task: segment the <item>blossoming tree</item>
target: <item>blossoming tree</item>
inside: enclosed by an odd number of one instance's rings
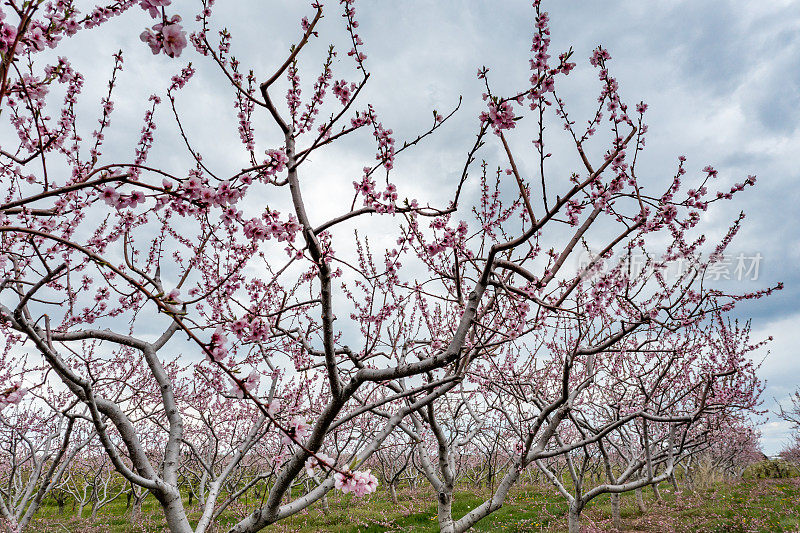
[[[752,177],[710,199],[707,185],[717,174],[708,166],[696,189],[683,188],[684,158],[662,194],[652,195],[636,177],[636,160],[644,145],[646,105],[626,106],[607,67],[609,52],[597,47],[590,60],[600,79],[599,106],[585,128],[577,128],[555,86],[576,67],[570,50],[551,58],[548,16],[535,1],[530,83],[503,96],[492,91],[488,68],[481,69],[486,105],[446,202],[410,198],[393,173],[396,161],[445,125],[452,114],[434,111],[430,127],[401,144],[361,96],[370,76],[353,0],[339,0],[350,69],[335,77],[337,50],[331,44],[312,83],[304,85],[307,52],[321,39],[320,19],[335,9],[313,1],[284,59],[269,73],[246,68],[234,54],[231,33],[214,25],[214,0],[201,0],[192,34],[169,0],[117,1],[82,17],[72,2],[11,2],[1,33],[0,103],[16,145],[0,152],[0,323],[11,351],[35,351],[85,411],[108,460],[127,483],[154,495],[172,532],[206,532],[236,497],[263,483],[263,495],[229,531],[254,532],[310,506],[334,489],[360,497],[376,490],[377,478],[363,466],[397,430],[421,441],[426,422],[438,441],[440,469],[448,470],[447,445],[458,442],[440,428],[460,428],[451,406],[464,406],[476,428],[478,415],[503,403],[480,403],[480,395],[505,394],[486,385],[502,372],[526,377],[540,359],[558,385],[532,402],[536,412],[519,431],[520,451],[490,500],[456,521],[451,515],[452,491],[439,490],[439,523],[442,531],[464,531],[498,508],[524,468],[538,459],[565,454],[597,438],[582,434],[577,442],[551,445],[610,353],[630,366],[631,343],[649,342],[696,327],[712,312],[727,313],[737,301],[769,293],[731,294],[702,286],[703,270],[718,260],[738,228],[738,220],[707,260],[698,256],[702,240],[689,237],[708,205],[755,183]],[[64,57],[52,62],[42,50],[139,5],[157,22],[139,36],[155,55],[172,58],[177,72],[148,103],[132,159],[105,145],[125,61],[118,52],[95,130],[84,140],[75,110],[85,80]],[[194,137],[183,101],[198,67],[181,62],[190,52],[230,87],[241,150],[219,162],[203,156],[212,149]],[[357,175],[318,176],[312,160],[350,137],[374,145],[374,155]],[[582,166],[565,180],[546,176],[545,122],[554,118],[563,125]],[[524,175],[513,135],[523,107],[528,109],[538,129],[534,157],[540,176]],[[159,111],[166,106],[184,149],[163,162],[154,155]],[[308,193],[326,187],[351,187],[352,201],[335,206]],[[648,257],[649,271],[635,272],[610,258],[638,253]],[[675,258],[695,260],[694,267],[673,281],[664,276],[666,265]],[[180,489],[187,484],[202,506],[201,518],[192,523]],[[487,142],[502,149],[497,171],[476,161]],[[581,271],[569,263],[586,247],[596,252]],[[5,403],[19,400],[24,384],[1,388]],[[660,416],[645,406],[624,415],[625,421]],[[280,87],[285,89],[285,103],[275,99]],[[610,421],[602,435],[622,425]]]

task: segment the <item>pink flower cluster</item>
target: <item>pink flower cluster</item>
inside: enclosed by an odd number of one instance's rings
[[[257,218],[252,218],[244,224],[244,233],[247,238],[253,241],[262,240],[268,240],[274,236],[280,242],[286,241],[293,242],[297,233],[300,231],[301,227],[294,215],[290,215],[288,221],[282,222],[278,219],[280,213],[276,211],[266,211],[262,216],[263,222]]]
[[[238,338],[250,341],[263,341],[267,339],[270,333],[270,327],[268,323],[258,319],[247,320],[244,316],[231,323],[231,330]]]
[[[592,55],[590,59],[590,65],[597,67],[604,67],[604,62],[611,59],[609,52],[601,47],[594,50]]]
[[[171,4],[171,0],[140,0],[140,7],[148,12],[152,18],[159,18],[160,14],[159,8],[167,6]]]
[[[134,162],[135,165],[142,165],[146,162],[149,151],[152,146],[154,139],[153,131],[155,130],[156,126],[154,119],[154,114],[156,106],[161,103],[161,99],[156,95],[151,95],[149,99],[152,103],[152,107],[145,112],[144,120],[144,124],[141,131],[141,135],[135,151],[136,156]],[[136,180],[140,174],[141,170],[138,166],[133,166],[129,171],[131,175],[131,179]]]
[[[756,181],[756,176],[750,175],[741,183],[737,183],[733,185],[728,193],[723,193],[720,191],[717,192],[717,197],[720,198],[730,199],[734,193],[738,192],[743,190],[746,185],[754,186]]]
[[[3,391],[0,391],[0,410],[7,406],[19,403],[27,392],[26,388],[22,387],[21,383],[14,383],[7,389]]]
[[[244,396],[244,391],[242,390],[242,386],[249,392],[257,389],[260,379],[260,375],[256,371],[252,371],[242,382],[241,386],[231,379],[232,384],[229,393],[237,398],[242,399]]]
[[[228,341],[221,327],[218,327],[212,335],[211,340],[208,346],[209,352],[207,356],[212,362],[220,362],[224,359],[228,352],[227,348],[225,346]]]
[[[122,195],[115,189],[109,186],[102,191],[101,196],[106,203],[110,206],[120,209],[127,207],[135,207],[140,203],[145,203],[145,196],[143,192],[137,190],[128,195]]]
[[[377,477],[372,474],[369,469],[365,471],[347,472],[344,473],[338,472],[334,475],[335,483],[335,488],[345,493],[352,493],[358,497],[362,497],[377,490],[378,482]]]
[[[43,51],[47,43],[46,36],[46,30],[39,26],[32,26],[25,35],[25,39],[27,42],[31,51]]]
[[[287,445],[291,445],[295,442],[305,438],[310,432],[310,426],[305,421],[298,417],[294,417],[285,429],[285,433],[282,438],[282,442]]]
[[[267,158],[263,164],[264,168],[263,175],[270,178],[276,175],[276,174],[284,171],[289,160],[283,149],[270,149],[266,151]]]
[[[385,190],[382,193],[375,190],[376,182],[370,179],[369,175],[372,170],[368,167],[363,167],[364,175],[361,182],[354,181],[353,185],[358,194],[361,194],[364,198],[363,202],[365,206],[370,206],[374,208],[377,213],[395,213],[395,203],[398,197],[396,186],[392,183],[388,183]],[[381,203],[382,200],[387,203]]]
[[[353,48],[348,52],[348,56],[353,57],[357,64],[359,69],[363,71],[364,67],[363,63],[367,57],[363,52],[359,51],[358,47],[363,45],[363,41],[355,30],[358,28],[359,24],[355,17],[354,0],[340,0],[340,4],[345,5],[345,11],[342,16],[347,19],[347,29],[350,34],[353,45]]]
[[[314,125],[315,117],[319,112],[324,101],[327,89],[333,76],[331,68],[333,59],[337,54],[331,47],[323,70],[313,88],[312,101],[306,105],[306,109],[302,114],[299,120],[298,129],[298,133],[302,133],[309,130]]]
[[[296,64],[291,64],[287,69],[287,79],[290,85],[286,96],[287,106],[289,107],[290,113],[294,120],[296,120],[298,110],[302,102],[300,95],[302,92],[300,85],[300,81]]]
[[[169,92],[177,89],[181,89],[185,86],[195,73],[195,69],[190,64],[182,69],[180,73],[175,75],[171,78],[171,82]]]
[[[329,469],[333,468],[335,465],[335,460],[323,453],[318,452],[313,456],[309,457],[306,461],[305,466],[306,471],[309,476],[313,475],[318,468]]]
[[[570,225],[574,226],[578,224],[580,215],[584,208],[585,207],[578,202],[571,199],[567,204],[566,215]]]
[[[391,136],[394,130],[390,129],[384,129],[382,123],[374,123],[374,130],[373,134],[378,142],[378,154],[376,155],[376,159],[382,162],[384,166],[387,170],[392,170],[395,156],[394,140]]]
[[[488,122],[492,127],[495,132],[498,136],[503,129],[513,129],[515,125],[513,108],[508,100],[499,104],[491,101],[488,112],[481,112],[480,119],[482,123]]]
[[[352,93],[356,88],[356,84],[352,83],[348,86],[346,80],[341,80],[334,82],[332,89],[333,94],[339,99],[342,105],[346,105],[350,101]]]
[[[156,55],[163,50],[166,55],[170,57],[179,57],[182,51],[188,44],[186,33],[180,24],[181,18],[179,15],[173,15],[169,20],[164,23],[155,24],[151,29],[147,29],[140,34],[140,40],[144,42],[150,46],[152,53]]]
[[[240,190],[233,188],[229,181],[224,181],[215,189],[204,184],[202,180],[197,176],[192,176],[183,185],[182,190],[189,199],[198,201],[208,206],[223,206],[236,203],[240,199],[243,194]],[[168,190],[172,187],[170,182],[164,180],[164,188]]]
[[[449,248],[455,248],[462,244],[467,235],[468,229],[466,222],[460,221],[456,230],[450,227],[446,227],[446,221],[443,216],[436,219],[431,223],[431,227],[435,229],[444,229],[444,235],[440,238],[431,243],[425,245],[425,251],[430,256],[434,256],[444,251]]]
[[[17,30],[13,25],[2,23],[0,25],[0,52],[6,53],[12,48],[17,36]],[[5,18],[5,13],[0,8],[0,22]]]

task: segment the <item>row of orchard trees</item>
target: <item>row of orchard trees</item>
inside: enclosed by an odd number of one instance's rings
[[[23,530],[45,495],[71,481],[70,465],[87,457],[122,477],[139,499],[153,495],[172,533],[205,532],[234,504],[243,516],[229,531],[253,533],[319,502],[333,489],[361,496],[374,491],[379,481],[369,466],[395,449],[406,450],[438,495],[438,521],[442,532],[464,531],[499,508],[527,471],[540,468],[570,503],[570,530],[578,531],[581,510],[598,494],[632,492],[662,480],[756,406],[761,388],[748,354],[760,345],[749,338],[749,329],[726,319],[736,303],[772,292],[733,293],[708,284],[705,273],[721,258],[741,224],[741,215],[719,241],[708,243],[700,230],[704,211],[756,182],[752,176],[728,189],[715,191],[716,170],[709,166],[696,178],[680,157],[673,178],[662,184],[640,182],[635,169],[646,140],[645,103],[631,106],[621,99],[608,52],[599,46],[588,60],[598,73],[597,109],[580,128],[555,88],[575,67],[571,51],[551,51],[548,14],[534,1],[529,83],[498,89],[480,69],[486,103],[446,201],[404,198],[412,186],[392,169],[424,138],[444,128],[452,115],[435,112],[430,128],[400,145],[373,107],[359,98],[370,76],[353,0],[312,3],[284,60],[268,73],[251,70],[234,56],[229,30],[215,27],[213,0],[200,0],[191,35],[169,0],[118,0],[84,15],[75,1],[11,0],[3,5],[0,80],[3,146],[0,155],[0,327],[3,331],[3,420],[10,437],[0,511],[13,530]],[[198,118],[185,110],[196,68],[191,62],[164,83],[166,97],[151,96],[132,158],[105,144],[124,63],[119,52],[94,132],[86,133],[75,115],[85,79],[68,60],[45,51],[141,6],[157,22],[140,36],[154,54],[194,58],[229,84],[242,152],[213,163],[203,157],[224,135],[184,128]],[[499,476],[490,498],[463,516],[453,516],[453,493],[465,449],[485,450]],[[313,165],[343,141],[374,143],[374,154],[358,177]],[[578,164],[570,176],[547,176],[552,124],[560,124]],[[167,162],[152,155],[159,107],[168,106],[186,152],[172,148]],[[342,54],[320,42],[331,27],[321,22],[324,13],[341,15],[346,46]],[[523,118],[538,132],[533,151],[519,149],[514,129]],[[97,479],[86,502],[99,506],[119,489]],[[352,201],[331,206],[323,192],[353,184]],[[301,81],[320,46],[328,51],[310,83]],[[675,260],[689,266],[677,275],[667,274]],[[602,483],[587,472],[601,460]],[[579,270],[575,256],[596,251]],[[24,400],[47,409],[13,407]],[[633,257],[645,258],[645,268],[635,268]],[[187,515],[200,504],[199,519]]]
[[[396,505],[398,489],[405,484],[451,498],[467,486],[493,498],[505,497],[511,477],[523,487],[552,483],[570,505],[570,522],[576,524],[582,510],[595,496],[611,492],[614,527],[621,530],[620,493],[635,492],[640,511],[644,511],[642,489],[651,485],[659,500],[658,483],[669,479],[677,488],[678,479],[691,486],[712,473],[738,478],[745,467],[764,457],[758,451],[758,436],[746,422],[728,416],[725,428],[700,427],[691,432],[681,429],[681,437],[691,435],[691,442],[673,448],[672,458],[661,443],[645,450],[645,436],[655,442],[659,437],[642,424],[627,427],[625,432],[567,452],[541,454],[534,467],[519,469],[521,443],[516,429],[509,422],[509,409],[504,406],[476,406],[477,396],[463,392],[451,405],[441,407],[453,428],[442,441],[433,433],[411,429],[391,435],[367,462]],[[147,492],[117,474],[82,409],[66,395],[36,388],[16,405],[0,413],[0,446],[3,514],[8,523],[14,523],[17,530],[25,530],[43,505],[57,506],[59,516],[67,513],[94,521],[102,508],[118,499],[126,500],[126,510],[133,519],[140,515]],[[205,436],[192,441],[193,450],[181,458],[177,484],[188,510],[204,509],[208,498],[217,495],[215,516],[240,514],[250,503],[259,501],[276,479],[286,443],[277,442],[275,432],[260,439],[246,459],[238,461],[214,494],[214,475],[205,469],[225,470],[239,440],[235,434],[246,432],[257,412],[233,409],[223,401],[217,410],[226,416],[208,415],[208,425],[198,424]],[[295,492],[307,493],[320,484],[323,474],[310,463],[292,485]],[[155,456],[164,443],[157,432],[141,431],[146,446]],[[565,428],[555,437],[555,443],[563,448],[569,429]],[[447,455],[444,463],[431,460],[444,450]],[[318,503],[327,512],[327,498]],[[439,516],[450,511],[439,506]],[[352,437],[340,435],[343,442]]]

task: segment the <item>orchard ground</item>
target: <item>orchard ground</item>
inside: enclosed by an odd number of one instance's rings
[[[800,477],[779,479],[745,479],[733,482],[716,482],[693,491],[684,489],[676,493],[667,482],[660,486],[663,502],[657,502],[649,489],[645,493],[646,513],[639,512],[633,493],[622,495],[623,531],[665,532],[728,532],[795,531],[800,530]],[[320,504],[269,527],[264,531],[285,532],[438,532],[435,495],[421,483],[415,491],[405,486],[398,491],[398,506],[391,502],[387,491],[381,490],[360,500],[337,492],[329,495],[329,512],[324,514]],[[553,532],[565,530],[567,509],[565,501],[547,485],[526,485],[514,491],[504,507],[476,525],[474,531]],[[69,505],[61,516],[52,502],[42,509],[31,530],[36,533],[65,532],[100,533],[160,532],[166,530],[162,513],[151,496],[144,502],[142,516],[132,521],[122,496],[100,511],[96,520],[75,518]],[[584,531],[612,531],[610,497],[604,495],[592,502],[585,512]],[[490,493],[485,487],[471,494],[462,487],[456,499],[454,512],[463,513],[481,503]],[[222,526],[235,523],[233,514],[229,514]]]

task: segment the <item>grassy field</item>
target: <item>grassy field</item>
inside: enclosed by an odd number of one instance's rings
[[[623,495],[622,514],[625,531],[660,532],[721,532],[800,531],[800,478],[741,481],[733,484],[719,483],[695,492],[683,491],[675,494],[667,484],[661,487],[664,503],[655,502],[651,491],[646,492],[645,499],[648,510],[643,515],[639,512],[632,494]],[[391,504],[386,492],[380,491],[361,500],[336,493],[329,498],[330,512],[323,515],[319,502],[306,511],[266,529],[271,532],[438,532],[435,515],[437,499],[429,490],[406,490],[399,493],[399,505]],[[475,531],[522,532],[555,532],[566,530],[566,503],[549,487],[528,486],[514,492],[505,506],[476,526]],[[132,521],[125,510],[125,499],[121,498],[101,510],[96,521],[72,517],[73,511],[68,506],[64,515],[59,516],[55,505],[44,508],[31,529],[37,533],[105,533],[154,532],[167,530],[151,497],[145,502],[142,516]],[[606,496],[594,500],[582,515],[585,531],[612,530],[610,500]],[[459,516],[483,501],[479,493],[459,492],[454,505],[454,515]],[[235,510],[226,517],[226,523],[232,523],[238,514]]]

